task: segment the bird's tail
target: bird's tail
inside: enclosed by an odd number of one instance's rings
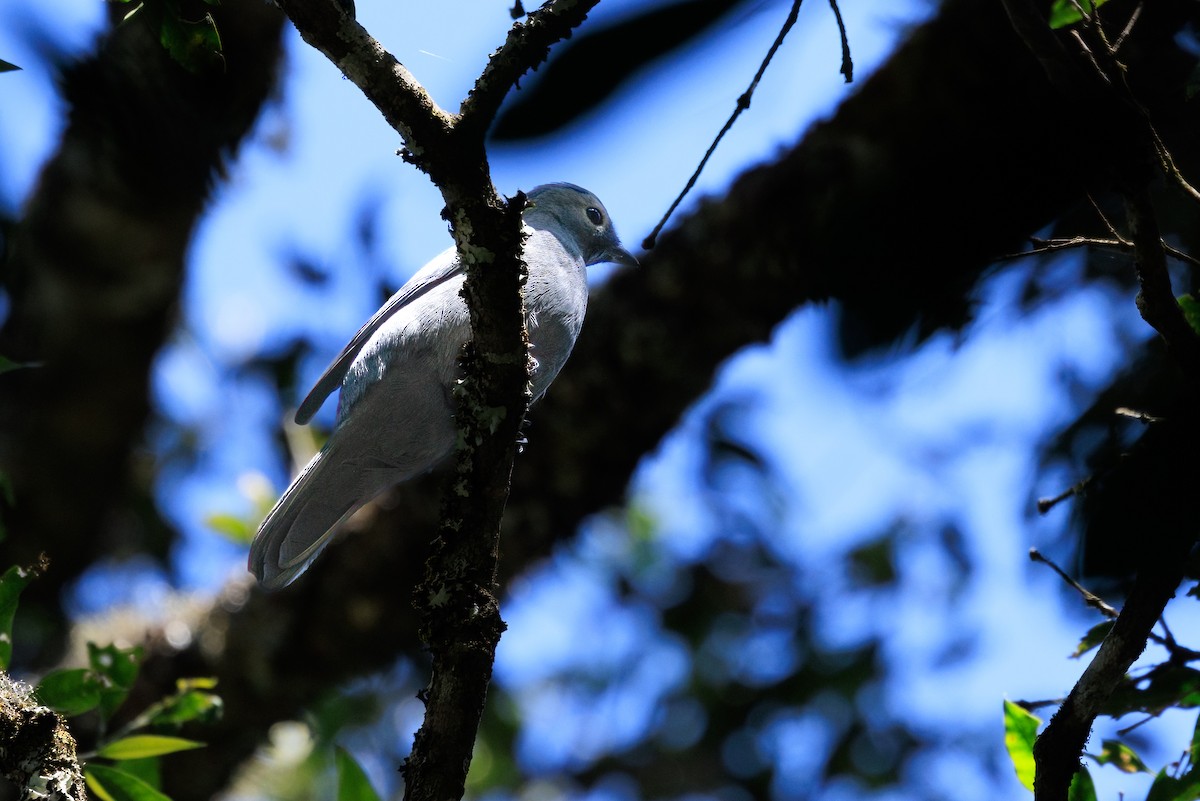
[[[343,522],[370,498],[363,497],[361,480],[354,470],[346,469],[326,448],[317,453],[288,488],[264,520],[251,546],[248,568],[264,586],[273,589],[286,587],[301,574],[331,540]]]

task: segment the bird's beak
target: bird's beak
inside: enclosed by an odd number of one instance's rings
[[[641,266],[639,262],[628,250],[619,245],[606,251],[604,260],[613,263],[627,265],[633,267]]]

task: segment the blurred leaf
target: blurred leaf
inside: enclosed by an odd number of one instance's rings
[[[1188,753],[1190,762],[1193,766],[1200,765],[1200,717],[1198,717],[1193,733],[1192,739]]]
[[[1200,335],[1200,300],[1192,293],[1178,296],[1177,301],[1186,320],[1193,330]]]
[[[134,735],[119,739],[102,747],[98,752],[101,757],[117,760],[142,759],[205,747],[204,743],[182,738],[157,735]]]
[[[45,676],[35,689],[35,694],[41,703],[66,716],[78,715],[96,708],[100,704],[103,685],[100,677],[90,669],[84,668],[56,670]]]
[[[93,641],[87,644],[91,670],[108,681],[101,693],[100,713],[107,720],[125,700],[137,677],[143,653],[142,647],[122,649],[114,645],[99,647]]]
[[[256,532],[256,527],[248,521],[228,513],[216,513],[205,517],[205,525],[234,542],[242,544],[251,542]]]
[[[1078,658],[1100,644],[1114,625],[1115,620],[1106,620],[1090,628],[1083,638],[1081,639],[1071,657]]]
[[[4,60],[0,59],[0,73],[21,70],[20,67]],[[0,360],[5,361],[3,357],[0,357]]]
[[[339,746],[335,749],[335,755],[337,770],[337,801],[381,801],[380,797],[371,785],[364,771],[354,758],[343,748]]]
[[[1104,706],[1105,713],[1118,717],[1131,711],[1141,711],[1155,716],[1170,707],[1190,708],[1200,706],[1200,671],[1168,662],[1156,666],[1147,674],[1136,681],[1127,677],[1118,685]]]
[[[1014,766],[1018,778],[1025,787],[1032,792],[1035,772],[1033,753],[1033,747],[1037,737],[1037,730],[1041,720],[1020,706],[1010,701],[1004,700],[1005,745]]]
[[[1086,767],[1081,766],[1072,779],[1068,793],[1068,801],[1096,801],[1097,797],[1095,787],[1089,772]]]
[[[1181,777],[1171,776],[1165,768],[1159,771],[1146,797],[1146,801],[1193,801],[1200,797],[1200,775],[1193,770],[1189,771]]]
[[[85,780],[90,790],[106,801],[170,801],[169,797],[155,789],[144,781],[124,771],[105,765],[89,764],[85,770]]]
[[[1110,764],[1122,771],[1128,773],[1134,773],[1141,772],[1152,773],[1133,749],[1121,741],[1111,740],[1103,740],[1101,752],[1093,758],[1100,764]]]
[[[1108,0],[1055,0],[1051,7],[1049,25],[1053,29],[1059,29],[1082,21],[1084,17],[1080,12],[1080,7],[1085,12],[1092,14],[1100,6],[1104,5]]]
[[[0,578],[0,670],[7,670],[12,654],[12,628],[20,593],[38,574],[36,570],[12,566]]]
[[[876,587],[895,582],[896,576],[893,553],[895,544],[893,537],[885,536],[857,547],[847,554],[852,577],[858,587]]]
[[[24,368],[37,367],[39,363],[23,363],[14,361],[0,354],[0,374]],[[7,62],[0,61],[0,66]],[[0,67],[0,72],[7,71]],[[12,69],[21,69],[15,67]]]

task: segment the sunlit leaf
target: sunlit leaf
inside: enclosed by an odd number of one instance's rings
[[[134,735],[116,740],[100,748],[98,752],[101,757],[117,760],[139,759],[169,754],[204,747],[204,743],[182,738],[157,735]]]
[[[1099,645],[1107,635],[1113,626],[1115,622],[1114,620],[1106,620],[1091,627],[1078,644],[1075,650],[1072,654],[1072,658],[1078,658]]]
[[[1068,801],[1097,801],[1097,797],[1095,787],[1092,779],[1086,767],[1081,766],[1072,779],[1068,793]]]
[[[214,694],[199,690],[186,690],[162,701],[159,706],[149,717],[149,725],[169,725],[174,726],[193,721],[211,722],[219,718],[223,710],[223,703],[220,697]]]
[[[1127,745],[1117,740],[1103,740],[1101,752],[1093,758],[1100,764],[1110,764],[1126,773],[1151,772],[1133,749]]]
[[[0,669],[7,669],[12,655],[12,627],[20,593],[38,575],[33,569],[14,567],[9,568],[0,578]]]
[[[66,716],[74,716],[91,710],[99,706],[103,687],[101,678],[92,670],[85,668],[57,670],[46,675],[35,689],[35,695],[41,703]]]
[[[337,782],[337,801],[381,801],[380,797],[371,785],[366,774],[354,758],[343,748],[339,746],[336,750]]]
[[[89,764],[85,771],[85,779],[89,788],[93,793],[107,801],[171,801],[170,798],[135,776],[118,769],[103,765]]]
[[[1056,0],[1052,3],[1049,20],[1049,26],[1053,29],[1059,29],[1082,21],[1084,17],[1080,12],[1080,8],[1089,14],[1093,13],[1096,8],[1105,4],[1108,0]]]
[[[1005,745],[1014,766],[1018,778],[1025,787],[1032,792],[1035,772],[1035,765],[1033,755],[1033,747],[1037,737],[1037,730],[1041,720],[1020,706],[1005,699],[1004,704],[1005,738]]]

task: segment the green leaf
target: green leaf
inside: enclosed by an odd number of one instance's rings
[[[1198,797],[1196,782],[1190,772],[1180,779],[1170,775],[1164,767],[1159,771],[1146,796],[1146,801],[1191,801]]]
[[[354,758],[343,748],[339,746],[335,748],[335,757],[337,769],[337,801],[381,801],[380,797],[371,785],[366,774]]]
[[[161,790],[161,760],[155,756],[151,758],[120,760],[111,766],[139,779],[153,788]]]
[[[163,755],[205,747],[204,743],[182,738],[157,735],[134,735],[116,740],[103,746],[98,752],[99,756],[115,760],[139,759]]]
[[[35,694],[41,703],[68,717],[81,714],[95,708],[101,703],[102,681],[92,670],[85,668],[55,670],[45,676],[35,689]]]
[[[1076,5],[1092,15],[1098,7],[1104,5],[1108,0],[1056,0],[1052,4],[1049,19],[1049,27],[1053,29],[1060,29],[1079,22],[1084,19]]]
[[[1037,730],[1041,720],[1020,706],[1010,701],[1004,700],[1005,745],[1014,766],[1018,778],[1025,787],[1032,792],[1035,772],[1035,765],[1033,755],[1033,747],[1037,737]]]
[[[1101,753],[1094,757],[1098,764],[1104,765],[1109,764],[1126,773],[1134,773],[1141,772],[1152,773],[1133,749],[1127,745],[1117,740],[1103,740]]]
[[[114,645],[100,647],[90,641],[88,644],[89,664],[92,670],[104,679],[104,688],[101,694],[100,712],[105,719],[109,718],[124,701],[137,678],[144,650],[140,646],[122,650]]]
[[[1188,754],[1191,765],[1195,766],[1200,764],[1200,717],[1198,717],[1193,733]]]
[[[12,628],[20,593],[38,574],[36,570],[14,566],[9,568],[0,578],[0,670],[8,669],[12,654]]]
[[[161,757],[165,754],[171,754],[182,751],[190,751],[194,748],[203,748],[205,743],[194,740],[186,740],[182,737],[168,737],[158,734],[135,734],[109,743],[97,752],[102,757],[109,759],[144,759],[148,757]]]
[[[1186,320],[1191,328],[1198,334],[1200,334],[1200,300],[1192,292],[1178,297],[1177,302]]]
[[[0,73],[12,71],[17,71],[22,69],[20,67],[4,60],[0,59]]]
[[[210,722],[219,718],[223,710],[223,703],[220,697],[214,694],[199,690],[186,690],[161,701],[158,708],[152,711],[147,720],[147,725],[164,726],[176,726],[187,722],[196,721]]]
[[[1068,801],[1097,801],[1097,797],[1095,787],[1092,779],[1086,767],[1081,766],[1072,779],[1068,793]]]
[[[1114,625],[1115,620],[1106,620],[1091,627],[1078,644],[1075,650],[1071,655],[1072,658],[1078,658],[1099,645]]]
[[[106,801],[172,801],[169,797],[133,775],[112,767],[90,763],[85,770],[85,781],[92,792]]]

